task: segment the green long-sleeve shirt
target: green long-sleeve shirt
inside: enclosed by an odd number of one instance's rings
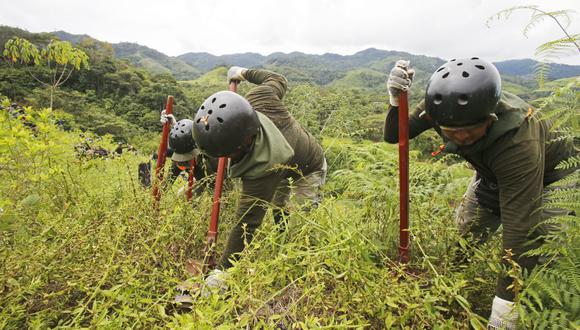
[[[539,245],[529,243],[538,233],[530,234],[532,230],[540,221],[541,213],[537,211],[541,206],[543,188],[570,173],[575,169],[563,170],[555,169],[559,162],[579,153],[570,140],[557,139],[557,133],[550,130],[551,124],[549,120],[541,120],[538,113],[534,114],[530,106],[513,94],[504,92],[496,108],[497,119],[482,139],[470,146],[460,147],[448,141],[444,150],[458,154],[470,163],[484,180],[497,185],[499,192],[499,202],[501,222],[503,226],[503,249],[511,249],[516,255],[516,261],[524,268],[533,267],[536,261],[534,258],[521,257],[521,254]],[[433,128],[441,135],[440,129],[436,123],[419,115],[425,110],[424,101],[409,115],[409,135],[411,139],[428,129]],[[384,137],[386,142],[393,143],[398,142],[398,108],[390,108],[385,123]],[[506,278],[500,278],[496,294],[505,299],[513,298],[506,288],[510,281]]]
[[[229,259],[234,253],[242,252],[244,246],[244,240],[250,242],[255,231],[260,225],[267,209],[271,203],[280,208],[285,205],[278,205],[276,192],[281,185],[287,184],[286,179],[290,177],[298,178],[322,169],[324,158],[323,150],[312,135],[305,130],[293,117],[284,104],[282,100],[287,90],[287,81],[284,76],[267,70],[246,70],[244,76],[247,81],[257,85],[247,93],[246,98],[254,109],[259,113],[260,130],[252,151],[236,164],[232,165],[230,173],[232,177],[242,177],[242,196],[235,216],[239,221],[230,233],[226,247],[220,262],[222,269],[231,266]]]

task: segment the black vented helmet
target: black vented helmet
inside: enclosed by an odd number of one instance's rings
[[[193,136],[192,132],[193,126],[193,121],[189,119],[182,119],[175,124],[170,131],[169,138],[169,147],[176,153],[181,154],[190,153],[196,146]]]
[[[461,126],[473,124],[483,121],[493,113],[500,98],[501,90],[501,79],[498,71],[494,65],[476,57],[464,59],[454,59],[442,65],[431,77],[427,86],[425,99],[426,103],[426,111],[439,125],[448,126]]]
[[[212,157],[222,157],[232,154],[243,147],[246,139],[258,133],[259,121],[256,113],[246,99],[236,93],[228,91],[222,91],[214,94],[206,99],[198,111],[194,119],[193,135],[199,149],[204,153]]]

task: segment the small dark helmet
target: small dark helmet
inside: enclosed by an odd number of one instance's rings
[[[192,133],[193,125],[193,121],[189,119],[182,119],[177,122],[172,128],[169,135],[169,146],[172,151],[176,153],[181,154],[190,153],[196,146]]]
[[[214,94],[207,98],[197,112],[194,119],[193,136],[200,150],[204,153],[212,157],[223,157],[245,148],[245,144],[248,138],[257,134],[260,124],[256,113],[246,99],[236,93],[228,91],[223,91]]]
[[[495,108],[499,101],[501,92],[501,79],[498,71],[494,65],[476,57],[465,59],[454,59],[442,65],[430,78],[426,91],[426,113],[441,126],[464,126],[474,124],[484,120],[494,113]]]

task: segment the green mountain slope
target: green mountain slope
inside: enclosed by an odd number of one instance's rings
[[[190,52],[175,57],[171,57],[151,48],[137,44],[124,42],[116,44],[112,44],[117,58],[127,59],[131,63],[154,73],[171,73],[177,80],[191,80],[217,67],[237,65],[245,67],[261,67],[273,69],[285,72],[301,81],[310,82],[322,85],[326,85],[345,77],[348,71],[366,68],[387,74],[397,59],[408,59],[417,71],[419,79],[427,77],[446,60],[438,58],[412,54],[399,51],[392,51],[369,48],[351,55],[343,55],[328,53],[320,55],[308,54],[297,52],[286,53],[276,52],[266,56],[256,53],[244,53],[230,54],[218,56],[203,52]],[[519,82],[511,81],[528,87],[534,80],[534,71],[538,62],[530,59],[519,59],[498,62],[494,63],[503,76],[518,77]],[[559,64],[552,64],[548,79],[553,80],[571,77],[580,76],[580,66],[575,66]],[[46,33],[41,39],[53,35],[61,39],[76,43],[90,37],[86,35],[76,35],[61,31]],[[23,35],[31,37],[30,32],[0,25],[0,42],[7,39],[13,35]]]
[[[385,85],[388,75],[380,72],[368,69],[359,69],[355,70],[348,71],[344,77],[335,80],[328,85],[329,87],[338,88],[356,88],[369,90],[384,89]]]
[[[176,79],[181,80],[194,78],[200,76],[200,71],[194,67],[176,58],[168,56],[151,48],[133,43],[119,43],[117,44],[112,44],[117,58],[126,59],[133,64],[151,71],[155,73],[172,73]]]
[[[127,59],[130,63],[156,74],[171,74],[177,79],[191,79],[199,76],[201,71],[191,66],[176,58],[168,56],[158,51],[145,46],[140,45],[133,43],[123,42],[121,43],[112,44],[116,58],[123,59]],[[72,34],[62,31],[58,31],[53,33],[60,39],[76,44],[80,43],[84,39],[94,39],[87,35],[78,35]]]

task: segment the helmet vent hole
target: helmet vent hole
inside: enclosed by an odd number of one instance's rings
[[[201,107],[201,110],[204,110],[205,108],[205,106],[203,104]]]
[[[480,58],[478,57],[472,57],[471,60],[477,60]]]
[[[468,96],[466,95],[460,95],[458,99],[458,104],[461,105],[466,105],[468,102]]]
[[[464,65],[462,64],[464,63],[460,62],[456,64],[458,65],[456,66],[459,66]]]
[[[452,62],[456,61],[456,59],[451,59],[450,62]]]
[[[436,94],[434,98],[434,104],[438,105],[442,103],[442,99],[443,99],[441,94]]]
[[[208,109],[208,114],[212,114],[213,110],[211,108],[209,111]]]
[[[436,72],[439,72],[443,70],[444,69],[446,68],[444,67],[439,68]]]
[[[449,76],[449,72],[448,72],[444,74],[443,74],[442,78],[447,78]]]
[[[216,103],[215,102],[217,98],[214,97],[212,100],[212,103]]]
[[[179,131],[183,134],[186,133],[182,130]]]
[[[469,77],[469,73],[465,71],[463,71],[462,76],[465,78]]]
[[[196,122],[197,123],[199,123],[201,120],[201,118],[198,118]]]
[[[218,107],[221,109],[225,108],[226,106],[226,104],[222,104]]]
[[[475,67],[481,70],[484,70],[486,68],[482,65],[475,65]]]
[[[223,123],[223,119],[221,117],[217,117],[217,121],[221,123]]]
[[[205,126],[205,130],[208,131],[209,131],[210,127],[209,124]]]

